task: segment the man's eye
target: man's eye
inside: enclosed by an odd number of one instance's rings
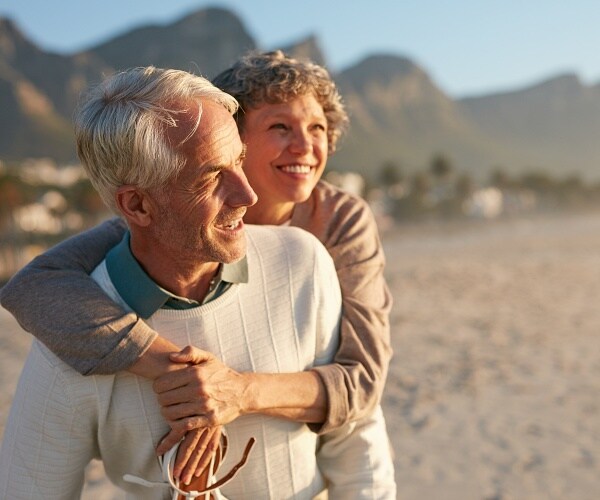
[[[270,126],[271,129],[286,130],[287,128],[285,124],[281,123],[276,123]]]
[[[221,171],[218,171],[211,174],[211,175],[206,178],[208,183],[216,182],[217,181],[221,178],[222,174]]]

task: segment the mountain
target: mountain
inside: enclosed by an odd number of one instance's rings
[[[102,62],[90,56],[80,55],[69,57],[45,52],[29,41],[10,20],[0,18],[0,108],[2,112],[0,116],[0,156],[9,160],[27,157],[48,156],[60,161],[67,161],[75,157],[70,116],[81,92],[92,81],[98,81],[106,67]]]
[[[584,86],[576,75],[562,75],[529,87],[506,93],[454,100],[444,93],[417,64],[403,57],[377,55],[366,58],[335,76],[352,115],[353,126],[341,149],[330,159],[330,165],[337,169],[349,169],[368,172],[378,168],[385,161],[393,162],[408,171],[426,167],[434,154],[442,153],[461,169],[481,178],[487,177],[492,170],[499,167],[514,174],[527,170],[535,169],[562,176],[577,174],[590,179],[600,177],[600,92],[600,86]]]
[[[496,166],[515,173],[534,168],[561,175],[576,173],[587,178],[600,178],[600,141],[600,86],[586,86],[574,75],[561,75],[523,89],[457,100],[447,95],[418,64],[408,58],[393,54],[373,54],[334,75],[351,116],[352,127],[330,160],[331,168],[356,171],[373,178],[385,162],[394,162],[407,172],[427,167],[435,154],[444,154],[458,169],[468,171],[483,179]],[[33,43],[8,19],[0,19],[0,160],[10,160],[46,156],[62,162],[74,159],[71,115],[81,91],[107,74],[126,67],[150,65],[183,69],[212,77],[248,50],[273,48],[260,47],[237,16],[225,9],[209,8],[196,11],[170,24],[143,26],[121,34],[86,50],[72,55],[59,55],[45,51]],[[307,57],[326,66],[326,61],[317,37],[313,35],[279,48],[297,57]]]
[[[64,56],[45,52],[29,41],[24,36],[11,21],[0,18],[0,75],[9,80],[16,78],[26,80],[50,100],[56,112],[68,117],[71,112],[82,90],[86,88],[90,81],[96,81],[100,79],[103,72],[110,68],[100,60],[95,58],[90,54],[82,54],[71,56]]]
[[[179,69],[201,74],[210,78],[231,65],[240,55],[249,50],[256,49],[256,44],[238,17],[226,10],[217,8],[208,8],[193,13],[172,24],[161,26],[145,26],[126,33],[89,50],[89,52],[119,71],[130,67],[151,65]]]
[[[76,160],[71,121],[71,116],[81,92],[91,84],[99,82],[104,75],[131,66],[152,65],[185,69],[211,76],[225,68],[241,54],[257,47],[237,17],[225,10],[212,8],[196,12],[168,26],[161,27],[151,26],[134,30],[81,53],[65,56],[46,52],[27,39],[11,20],[0,18],[0,132],[0,158],[11,161],[32,157],[49,157],[61,162]]]
[[[598,177],[600,162],[600,86],[584,86],[575,74],[567,74],[558,76],[521,90],[495,95],[464,99],[459,103],[468,118],[483,132],[494,139],[502,151],[496,162],[509,166],[526,166],[542,168],[556,174],[572,172],[584,174],[589,177]]]
[[[340,150],[332,159],[332,164],[343,169],[345,165],[364,171],[376,169],[384,161],[392,161],[409,170],[426,165],[434,153],[442,151],[456,159],[463,160],[478,149],[477,133],[465,118],[459,106],[439,88],[421,68],[407,58],[390,55],[373,55],[335,76],[351,114],[352,127]]]
[[[279,47],[283,52],[293,57],[300,59],[308,59],[322,66],[326,66],[326,59],[320,47],[318,39],[315,35],[311,35],[306,38],[295,42],[285,46]]]

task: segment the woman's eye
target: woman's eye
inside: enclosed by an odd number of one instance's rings
[[[286,130],[287,128],[285,124],[281,123],[276,123],[270,126],[271,129],[283,130]]]

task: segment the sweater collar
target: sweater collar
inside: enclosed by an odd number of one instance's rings
[[[106,265],[109,276],[119,294],[123,299],[140,317],[147,319],[159,309],[163,307],[173,309],[186,309],[202,305],[197,301],[178,296],[159,286],[146,272],[131,252],[130,243],[130,234],[128,230],[119,244],[111,249],[106,256]],[[246,256],[239,261],[231,264],[221,264],[217,275],[211,284],[211,288],[202,303],[206,303],[216,298],[227,289],[229,284],[248,282],[248,269]]]

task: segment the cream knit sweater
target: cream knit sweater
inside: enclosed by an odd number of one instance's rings
[[[84,468],[93,457],[101,457],[111,480],[131,494],[130,498],[164,498],[164,493],[123,482],[122,474],[129,473],[151,480],[161,480],[153,448],[168,429],[162,417],[149,381],[127,373],[84,377],[61,361],[39,342],[35,341],[21,377],[5,433],[0,454],[0,498],[24,498],[65,499],[78,498],[82,485]],[[295,372],[331,361],[337,349],[341,299],[335,268],[327,252],[314,237],[296,228],[272,228],[263,226],[247,228],[250,282],[234,286],[218,299],[194,309],[180,311],[160,309],[150,320],[151,326],[179,346],[190,344],[212,352],[226,364],[239,371],[274,372]],[[227,426],[230,444],[224,471],[237,461],[248,438],[253,435],[257,441],[246,466],[231,483],[221,489],[227,498],[311,498],[323,488],[323,479],[316,465],[317,436],[303,424],[258,415],[240,417]],[[102,262],[92,276],[114,300],[121,301]]]

